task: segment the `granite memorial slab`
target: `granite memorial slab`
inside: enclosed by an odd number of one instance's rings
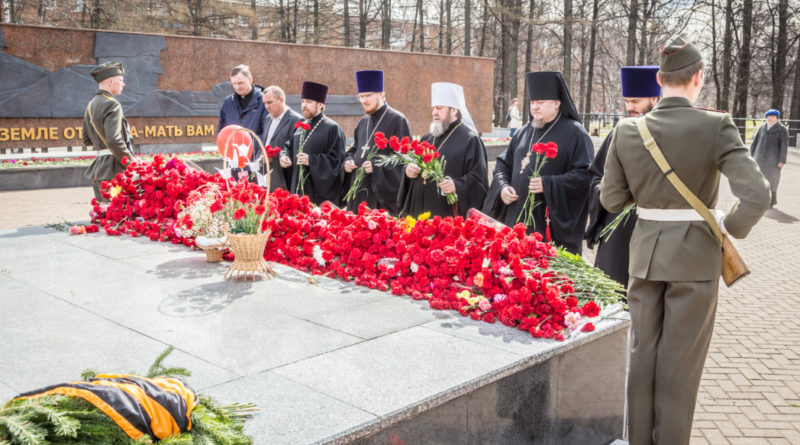
[[[176,348],[168,363],[194,371],[187,382],[199,391],[223,401],[255,402],[261,409],[245,426],[256,444],[356,443],[361,444],[407,443],[467,444],[516,443],[608,443],[622,435],[627,320],[610,318],[597,322],[597,331],[577,334],[563,342],[542,340],[506,326],[475,321],[451,311],[433,311],[425,303],[322,277],[314,277],[278,264],[276,279],[234,283],[223,279],[227,264],[206,264],[204,254],[179,245],[125,237],[109,237],[102,233],[73,236],[42,227],[0,231],[0,247],[15,254],[0,257],[0,378],[0,397],[76,378],[87,368],[111,372],[145,372],[152,360],[169,345]]]

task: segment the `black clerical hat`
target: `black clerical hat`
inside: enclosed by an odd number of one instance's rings
[[[362,70],[355,73],[356,76],[357,88],[358,93],[377,92],[384,92],[384,72],[379,70]]]
[[[558,100],[561,102],[560,111],[567,117],[576,121],[581,122],[580,117],[572,99],[566,84],[560,72],[552,71],[542,71],[540,72],[530,72],[526,74],[526,82],[528,89],[529,100]]]
[[[628,98],[639,98],[660,97],[661,93],[661,88],[657,81],[656,76],[659,66],[625,66],[620,68],[622,92],[622,96]]]
[[[317,83],[308,81],[304,81],[302,85],[301,98],[318,102],[325,103],[327,96],[329,88],[327,85]]]

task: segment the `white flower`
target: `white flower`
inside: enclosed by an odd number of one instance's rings
[[[315,259],[320,266],[325,266],[326,262],[323,257],[323,252],[320,246],[318,245],[314,245],[312,254],[314,259]]]
[[[487,268],[489,267],[491,263],[489,259],[488,258],[484,258],[482,264],[481,268]]]
[[[378,224],[370,219],[367,221],[368,229],[371,230],[375,230],[378,226]]]
[[[565,324],[572,329],[575,329],[580,322],[582,317],[580,313],[574,312],[570,312],[565,316],[564,321],[565,319]]]
[[[493,297],[493,301],[496,303],[500,302],[507,298],[507,295],[505,294],[495,294]]]
[[[419,267],[415,262],[412,262],[410,266],[410,269],[412,273],[416,273],[418,271]]]

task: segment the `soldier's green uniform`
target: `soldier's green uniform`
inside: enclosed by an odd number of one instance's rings
[[[98,153],[97,157],[87,169],[86,177],[92,181],[95,196],[99,202],[108,201],[102,197],[100,190],[101,182],[113,179],[117,174],[125,170],[121,162],[124,157],[132,158],[130,131],[120,103],[109,92],[99,88],[94,97],[90,102],[84,115],[83,128],[83,140],[84,144],[93,146]],[[120,62],[107,62],[96,67],[90,72],[98,83],[113,76],[124,75],[124,70]]]
[[[637,119],[625,119],[619,123],[612,138],[601,186],[600,201],[609,212],[618,212],[634,200],[641,211],[631,239],[628,295],[633,333],[628,390],[629,438],[631,445],[656,443],[673,445],[688,444],[698,388],[714,325],[721,264],[721,245],[710,228],[671,184],[650,155],[637,128]],[[676,174],[705,205],[713,209],[717,201],[720,172],[728,178],[732,192],[739,200],[724,217],[724,229],[735,238],[744,238],[768,208],[770,200],[769,188],[728,114],[693,108],[689,98],[668,95],[664,96],[645,118],[650,132]],[[660,73],[673,72],[703,59],[694,44],[680,35],[662,48]]]

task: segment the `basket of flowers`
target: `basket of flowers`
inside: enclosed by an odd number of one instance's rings
[[[204,251],[208,262],[221,262],[223,253],[227,248],[226,237],[229,227],[224,214],[217,212],[212,212],[212,207],[217,200],[220,194],[219,186],[214,183],[208,184],[190,193],[182,210],[177,219],[177,224],[183,237],[195,237],[195,245]]]

